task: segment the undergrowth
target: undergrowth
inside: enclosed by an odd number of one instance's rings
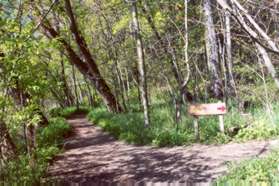
[[[67,124],[65,119],[59,117],[57,118],[52,118],[47,126],[43,128],[38,129],[36,137],[37,145],[33,157],[35,158],[32,158],[24,152],[19,152],[20,154],[17,159],[7,162],[7,164],[0,172],[0,177],[5,183],[12,184],[20,184],[27,185],[39,183],[40,178],[43,176],[48,165],[50,160],[52,159],[54,155],[58,154],[60,151],[59,145],[62,143],[63,137],[69,133],[71,129],[69,125]]]
[[[62,117],[66,118],[70,116],[75,113],[87,113],[88,111],[88,107],[84,106],[80,106],[79,108],[75,107],[69,107],[63,108],[59,107],[51,109],[49,112],[50,116],[53,117]]]
[[[112,134],[116,138],[132,144],[145,145],[155,145],[160,147],[165,146],[185,145],[197,142],[196,141],[194,135],[193,122],[193,118],[185,113],[183,113],[182,121],[177,125],[175,124],[173,116],[174,114],[170,107],[163,105],[152,106],[150,115],[151,123],[149,127],[144,128],[143,121],[143,116],[141,112],[132,112],[117,114],[107,112],[105,108],[96,108],[89,112],[88,117],[93,123],[99,125],[106,131]],[[249,140],[265,139],[274,137],[279,135],[279,122],[278,117],[279,107],[274,105],[272,116],[262,109],[255,109],[250,114],[242,115],[233,107],[231,107],[229,113],[225,115],[225,134],[219,132],[218,117],[214,116],[206,117],[202,117],[199,119],[200,133],[200,138],[199,142],[207,144],[220,144],[227,143],[232,141],[241,142]]]
[[[253,183],[269,183],[266,185],[270,185],[272,183],[279,183],[279,151],[277,151],[272,153],[266,157],[262,158],[257,158],[250,160],[245,160],[238,164],[230,164],[229,167],[229,173],[226,175],[220,178],[215,182],[220,184],[232,182],[234,180],[243,181]]]

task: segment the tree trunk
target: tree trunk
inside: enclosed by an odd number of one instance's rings
[[[277,73],[271,61],[270,57],[269,57],[267,52],[262,46],[257,43],[255,44],[259,54],[260,54],[260,58],[261,57],[263,62],[269,73],[272,77],[273,78],[275,83],[278,88],[279,88],[279,80],[277,76]]]
[[[35,138],[36,134],[36,128],[32,125],[27,125],[25,128],[25,133],[27,140],[27,151],[30,156],[32,156],[36,147],[36,142]]]
[[[69,88],[67,81],[67,79],[65,71],[65,65],[63,57],[64,57],[64,53],[63,49],[59,49],[60,56],[61,74],[60,79],[62,82],[62,87],[64,94],[64,106],[68,106],[68,107],[74,104],[74,96]],[[54,12],[53,11],[54,23],[55,27],[58,33],[60,31],[59,16]],[[61,100],[61,98],[60,98],[57,100]]]
[[[119,60],[115,59],[115,66],[116,74],[118,81],[119,87],[121,91],[121,95],[122,103],[123,106],[125,111],[127,111],[127,106],[126,102],[127,100],[125,94],[126,96],[125,91],[125,86],[123,80],[123,78],[120,67],[119,66],[118,61]]]
[[[63,90],[66,98],[65,102],[66,106],[70,106],[74,104],[74,98],[71,91],[70,91],[67,81],[67,79],[65,71],[65,66],[63,58],[63,56],[62,51],[60,56],[61,58],[60,62],[61,66],[61,76],[63,85],[61,86],[63,86]]]
[[[211,3],[212,5],[212,0],[204,0],[204,5],[203,3],[205,21],[206,29],[205,35],[206,49],[208,66],[210,71],[211,81],[210,89],[213,94],[214,98],[220,99],[223,97],[222,86],[222,82],[220,78],[219,72],[218,51],[216,36],[213,20],[212,10]]]
[[[78,56],[69,43],[59,35],[59,34],[51,25],[49,21],[45,19],[45,21],[40,24],[43,30],[47,37],[53,38],[57,38],[57,39],[62,45],[67,53],[67,56],[71,64],[75,65],[79,71],[89,79],[99,93],[107,107],[109,111],[117,113],[118,112],[122,112],[123,109],[121,107],[118,103],[115,97],[112,93],[109,87],[104,79],[101,75],[97,65],[88,48],[83,37],[80,34],[77,28],[74,17],[72,11],[70,3],[68,0],[65,0],[65,6],[69,17],[71,22],[71,30],[75,38],[75,40],[79,47],[83,57]],[[39,9],[33,1],[32,5],[35,10],[41,15]],[[40,15],[36,20],[41,20]]]
[[[230,8],[226,3],[225,5],[223,1],[222,4],[220,4],[223,8],[228,7],[225,9],[230,10],[230,11],[241,25],[244,29],[252,38],[258,51],[261,55],[263,59],[264,64],[268,70],[269,73],[273,79],[278,89],[279,87],[279,76],[274,67],[269,57],[265,47],[261,44],[258,42],[257,38],[259,38],[259,37],[258,33],[265,39],[271,49],[275,51],[278,51],[278,49],[274,42],[267,35],[257,24],[252,18],[250,15],[245,12],[245,16],[251,18],[249,19],[247,18],[251,24],[255,27],[258,32],[255,32],[245,21],[243,17],[240,13],[237,7],[240,7],[243,12],[244,8],[239,4],[237,6],[233,6],[233,8]]]
[[[236,19],[253,40],[259,44],[267,50],[274,53],[279,54],[279,49],[276,44],[267,34],[257,23],[244,7],[236,0],[230,0],[232,7],[228,5],[229,4],[224,1],[226,0],[217,0],[218,4],[224,9],[230,12]],[[244,17],[245,17],[249,24],[245,23]],[[264,41],[265,42],[267,43],[265,45]]]
[[[232,53],[231,36],[231,31],[230,16],[231,16],[229,12],[227,11],[226,10],[224,14],[225,18],[225,39],[226,57],[226,65],[227,69],[228,85],[229,85],[228,89],[229,95],[235,96],[237,94],[235,80],[234,82],[233,72],[233,68]]]
[[[74,89],[75,95],[75,100],[77,109],[79,109],[79,98],[77,86],[76,77],[75,67],[72,65],[72,77]]]
[[[84,77],[85,85],[86,83],[87,92],[88,100],[90,107],[94,107],[95,105],[94,97],[92,92],[91,89],[91,88],[88,82],[87,81],[86,77]]]
[[[6,125],[3,120],[0,119],[0,158],[0,164],[5,164],[5,161],[15,158],[16,154],[16,147],[13,142],[10,136]]]
[[[109,110],[113,112],[120,112],[123,110],[117,101],[115,97],[111,92],[110,88],[109,87],[101,75],[95,61],[92,56],[84,39],[80,34],[78,27],[75,20],[71,5],[69,0],[65,0],[65,6],[66,12],[70,20],[70,29],[77,44],[91,72],[91,76],[90,78],[101,95]]]
[[[171,41],[169,37],[168,40],[168,45],[167,47],[163,39],[158,31],[156,27],[148,6],[146,2],[146,0],[142,0],[143,4],[142,9],[143,13],[145,13],[147,21],[155,35],[158,41],[162,47],[165,53],[169,55],[170,61],[169,61],[172,67],[172,71],[174,75],[176,81],[178,85],[180,96],[183,100],[186,99],[190,102],[193,100],[193,96],[191,94],[187,89],[187,84],[189,77],[189,71],[186,73],[188,73],[184,78],[179,67],[178,66],[176,61],[173,60],[177,57],[174,57],[173,54],[174,49],[171,45]],[[188,59],[188,38],[187,11],[187,0],[185,0],[185,39],[185,62],[187,70],[189,70]]]
[[[185,64],[187,72],[187,73],[184,77],[181,87],[182,95],[182,100],[185,104],[186,100],[184,99],[188,97],[189,93],[190,92],[186,91],[187,86],[190,76],[190,69],[188,55],[189,35],[188,32],[188,0],[185,0],[184,3],[185,8],[184,9],[184,25],[185,29],[184,40],[184,50]],[[193,101],[191,100],[187,99],[189,100],[187,101]]]
[[[139,82],[139,86],[141,97],[141,101],[144,111],[144,123],[145,127],[149,126],[149,112],[147,88],[145,70],[145,65],[143,47],[142,40],[139,26],[137,8],[136,1],[134,2],[132,2],[132,18],[134,30],[134,34],[136,41],[136,45],[138,58],[138,62]]]

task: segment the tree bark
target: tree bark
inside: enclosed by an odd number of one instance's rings
[[[12,159],[16,157],[16,147],[13,142],[10,136],[6,125],[4,121],[0,119],[0,158],[0,164],[5,164],[5,161]]]
[[[88,82],[86,78],[87,77],[84,77],[85,85],[86,83],[87,92],[88,100],[90,107],[94,107],[95,106],[95,102],[93,92],[92,94],[91,87],[90,87]]]
[[[78,29],[74,15],[72,9],[71,4],[69,0],[65,0],[65,9],[68,16],[70,20],[70,29],[77,44],[91,71],[91,81],[93,81],[96,88],[100,93],[109,110],[113,112],[120,112],[123,110],[117,101],[114,95],[112,94],[110,89],[101,75],[95,61],[92,56],[84,39],[81,35]]]
[[[255,40],[254,40],[256,48],[261,55],[263,59],[264,64],[268,70],[269,73],[273,79],[277,87],[278,89],[279,87],[279,78],[278,74],[275,69],[269,57],[265,47],[264,47],[259,43]],[[234,15],[237,19],[237,20],[250,36],[255,39],[258,38],[258,33],[253,30],[245,21],[242,15],[240,14],[238,9],[234,6],[232,10],[231,10]],[[274,43],[269,46],[274,48],[271,49],[276,50],[277,50],[275,43]],[[270,39],[268,39],[267,43],[272,43],[273,41]],[[255,22],[254,24],[256,24]],[[266,35],[265,33],[264,35]]]
[[[131,7],[132,14],[132,18],[134,30],[134,34],[136,41],[136,45],[138,58],[138,62],[139,82],[139,86],[141,97],[141,101],[144,111],[144,123],[145,127],[149,126],[149,107],[147,90],[146,75],[144,56],[142,40],[139,26],[137,8],[136,1],[132,2],[132,9]]]
[[[76,77],[75,67],[72,65],[72,78],[73,84],[75,95],[75,103],[78,110],[79,108],[79,98],[77,86]]]
[[[204,10],[205,23],[206,27],[205,37],[206,47],[207,58],[208,66],[210,71],[211,81],[210,89],[213,94],[214,98],[220,99],[223,97],[222,86],[222,82],[220,78],[219,71],[218,50],[216,35],[214,27],[211,3],[212,5],[212,0],[204,0],[203,6]]]
[[[44,20],[40,25],[46,35],[51,38],[57,38],[64,48],[67,53],[67,56],[71,64],[75,65],[79,71],[89,79],[99,93],[107,107],[109,111],[117,113],[123,110],[112,93],[109,87],[104,79],[101,75],[97,65],[88,48],[83,37],[79,33],[72,11],[70,3],[68,0],[65,0],[65,5],[66,9],[71,21],[71,30],[75,38],[75,40],[79,47],[82,53],[83,57],[81,57],[75,52],[70,44],[66,40],[62,38],[59,34],[51,25],[48,20]],[[38,13],[39,10],[33,2],[32,6]],[[40,21],[40,16],[39,19]]]
[[[74,104],[74,98],[71,91],[70,91],[67,81],[67,79],[65,71],[65,66],[63,58],[63,54],[62,51],[60,56],[61,58],[60,62],[61,66],[61,74],[63,90],[66,98],[67,99],[63,102],[67,105],[65,106],[70,106]]]
[[[182,85],[182,90],[186,89],[186,87],[190,77],[190,68],[189,64],[188,49],[189,42],[188,25],[188,0],[185,0],[184,3],[185,8],[184,9],[184,25],[185,29],[184,40],[184,53],[186,69],[187,71],[187,75],[185,75]],[[184,95],[186,92],[187,91],[183,91]],[[186,96],[183,96],[183,100],[185,97]]]
[[[262,46],[257,43],[255,44],[259,54],[260,54],[260,58],[261,57],[263,62],[269,73],[272,77],[273,78],[275,83],[278,88],[279,88],[279,81],[276,70],[275,69],[267,52]]]
[[[233,68],[232,53],[231,35],[231,16],[229,12],[227,11],[226,10],[224,14],[225,22],[225,33],[224,31],[225,39],[226,59],[227,74],[229,87],[229,95],[235,96],[237,93],[235,80],[234,82],[233,72]]]
[[[224,9],[230,12],[239,23],[253,40],[259,44],[267,50],[267,51],[272,52],[278,55],[279,55],[279,49],[276,44],[267,34],[256,22],[251,15],[249,15],[248,11],[236,0],[230,0],[232,7],[228,5],[228,3],[224,0],[217,0],[217,3]],[[245,17],[249,24],[248,25],[245,21],[244,19]],[[265,45],[264,41],[265,42],[267,43]]]

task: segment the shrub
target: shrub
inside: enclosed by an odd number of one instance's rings
[[[279,130],[278,125],[275,124],[275,122],[274,118],[270,118],[267,113],[262,113],[258,111],[254,115],[254,120],[251,124],[250,122],[246,127],[241,128],[237,135],[235,137],[236,140],[239,141],[245,141],[255,139],[267,139],[279,135]]]
[[[223,182],[227,182],[231,180],[242,180],[250,182],[265,182],[270,183],[279,181],[279,152],[277,151],[272,153],[266,157],[264,158],[258,158],[250,160],[243,161],[239,164],[230,164],[229,171],[229,173],[223,177],[219,178],[217,182],[221,183]]]
[[[39,147],[42,147],[57,144],[61,143],[63,139],[69,132],[71,130],[70,125],[67,124],[65,119],[60,117],[58,118],[54,118],[50,119],[49,124],[49,125],[44,128],[39,129],[38,133],[37,134],[37,142]]]
[[[152,142],[155,145],[160,147],[167,146],[183,145],[188,144],[194,141],[194,135],[193,135],[190,133],[184,132],[180,130],[172,129],[174,130],[168,130],[158,131],[155,136],[155,137]]]
[[[66,134],[70,132],[70,126],[66,122],[65,118],[51,118],[48,126],[41,128],[37,131],[37,149],[36,147],[32,160],[29,155],[22,153],[18,157],[17,159],[8,162],[6,166],[0,172],[0,180],[3,176],[5,183],[9,184],[30,185],[34,185],[39,184],[40,179],[45,172],[49,162],[53,157],[55,155],[60,152],[58,146],[60,142],[62,142],[63,138]]]
[[[89,109],[87,107],[81,106],[78,110],[77,107],[70,107],[62,108],[60,107],[51,109],[49,112],[50,116],[53,117],[62,117],[66,118],[72,115],[73,114],[78,112],[87,113]]]
[[[4,177],[5,179],[4,178],[5,183],[11,184],[11,183],[15,184],[16,183],[20,185],[31,185],[37,183],[39,183],[41,176],[44,174],[49,162],[52,158],[55,155],[61,151],[55,146],[48,146],[50,147],[40,148],[35,151],[36,160],[35,161],[35,166],[31,168],[30,164],[31,158],[27,155],[20,155],[16,160],[10,161],[7,164],[0,173],[0,177]]]

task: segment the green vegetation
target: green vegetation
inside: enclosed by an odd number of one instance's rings
[[[266,157],[262,158],[257,158],[250,160],[243,161],[238,164],[231,164],[229,165],[230,169],[228,174],[222,178],[218,179],[217,183],[222,183],[231,182],[234,180],[241,180],[252,183],[278,183],[279,181],[279,152],[277,151],[272,153]]]
[[[229,112],[225,117],[225,134],[219,132],[218,120],[216,116],[199,118],[201,144],[218,144],[275,138],[279,136],[279,66],[279,45],[278,1],[264,0],[260,1],[230,0],[108,0],[42,0],[38,1],[16,0],[0,0],[0,172],[0,180],[34,182],[39,181],[53,155],[59,152],[59,146],[63,138],[70,130],[64,119],[80,112],[89,112],[88,116],[95,124],[100,126],[116,138],[132,144],[142,145],[167,146],[188,145],[196,142],[193,127],[193,119],[187,112],[187,107],[194,103],[226,102]],[[264,162],[269,160],[262,159],[251,163],[261,176],[265,174]],[[251,169],[241,168],[243,177],[257,174]],[[234,174],[232,170],[232,179],[238,179]],[[263,181],[273,176],[266,176]]]
[[[95,124],[101,126],[106,131],[112,134],[115,138],[120,139],[133,144],[150,144],[158,146],[166,146],[185,145],[195,143],[195,140],[193,128],[193,119],[185,113],[183,115],[182,120],[177,126],[173,117],[173,112],[170,106],[158,105],[160,106],[154,106],[151,111],[151,124],[148,128],[144,128],[142,121],[143,121],[142,114],[139,112],[131,112],[119,114],[108,113],[105,108],[97,108],[92,110],[88,115],[89,119]],[[225,117],[225,135],[219,132],[218,120],[217,116],[200,118],[199,122],[200,126],[200,142],[208,144],[214,144],[227,143],[232,141],[241,142],[249,140],[254,140],[266,139],[278,136],[279,132],[278,111],[279,108],[276,104],[273,109],[274,111],[273,115],[271,116],[264,111],[259,109],[254,111],[251,115],[242,116],[238,111],[232,109]]]
[[[75,113],[87,113],[89,109],[88,108],[87,106],[81,106],[78,108],[75,106],[71,106],[73,107],[69,107],[63,108],[59,107],[51,109],[49,113],[51,117],[61,117],[66,118],[70,116]]]
[[[97,109],[93,109],[88,115],[89,119],[94,123],[102,127],[106,131],[110,132],[113,136],[119,139],[127,141],[128,143],[139,144],[155,144],[159,146],[166,146],[181,145],[188,141],[192,139],[191,134],[186,130],[182,130],[183,126],[178,126],[179,130],[176,132],[176,127],[171,116],[167,108],[152,109],[152,114],[151,121],[152,125],[146,129],[142,123],[143,120],[141,112],[126,113],[120,114],[115,114],[107,112],[104,108],[99,108]],[[185,138],[190,139],[186,140]]]
[[[0,178],[3,178],[2,181],[7,184],[24,184],[29,185],[39,183],[40,179],[44,174],[47,167],[52,158],[61,151],[59,147],[61,144],[63,139],[70,131],[70,126],[66,122],[64,118],[51,118],[48,126],[38,129],[36,140],[37,140],[37,145],[36,149],[34,153],[31,158],[29,155],[19,151],[20,155],[16,159],[9,161],[3,169],[1,169]],[[23,145],[18,142],[17,145]]]

